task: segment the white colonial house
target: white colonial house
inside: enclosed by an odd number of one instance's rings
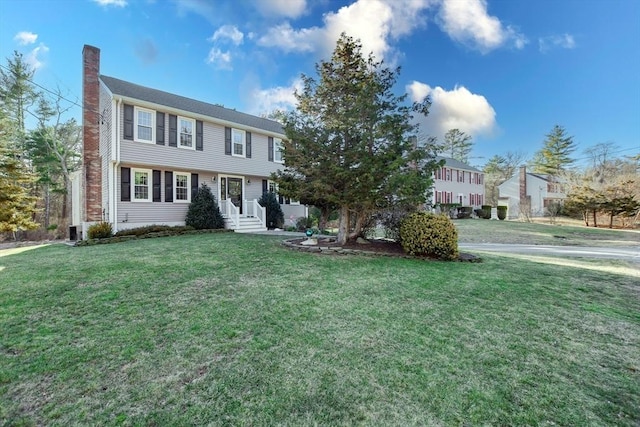
[[[189,204],[200,185],[205,182],[211,189],[219,202],[227,227],[237,231],[266,230],[264,209],[256,202],[265,191],[277,190],[268,177],[283,167],[281,141],[285,137],[281,125],[274,121],[106,76],[100,74],[100,49],[85,44],[83,51],[83,171],[76,175],[72,187],[72,223],[79,238],[85,237],[88,226],[98,221],[111,222],[114,231],[153,224],[183,225]],[[286,219],[307,216],[307,208],[291,201],[280,199]]]
[[[432,189],[432,205],[437,206],[441,204],[450,204],[454,203],[475,208],[481,207],[484,203],[485,194],[484,183],[484,173],[478,169],[467,164],[452,158],[442,157],[438,157],[437,160],[444,160],[446,164],[434,172],[434,186]]]
[[[499,194],[499,205],[507,206],[507,218],[512,219],[523,217],[540,217],[545,215],[546,210],[551,203],[564,200],[566,196],[562,184],[552,176],[527,172],[526,167],[522,166],[517,174],[498,186]]]

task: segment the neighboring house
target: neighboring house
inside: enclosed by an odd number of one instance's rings
[[[520,217],[539,217],[544,216],[546,210],[551,203],[561,201],[566,197],[562,185],[550,175],[539,174],[527,172],[526,167],[522,166],[517,174],[498,186],[499,194],[499,205],[508,205],[507,218],[512,219]]]
[[[83,172],[76,175],[72,187],[72,232],[85,239],[88,226],[98,221],[106,221],[112,224],[114,231],[154,224],[183,225],[189,204],[200,185],[206,182],[218,200],[227,228],[242,231],[266,229],[264,209],[256,202],[265,191],[277,191],[275,184],[269,180],[270,174],[283,167],[281,141],[285,136],[281,125],[274,121],[142,86],[100,74],[100,49],[85,44],[83,51]],[[307,216],[307,208],[291,201],[281,199],[285,219],[292,221],[301,216]]]
[[[434,186],[432,189],[432,204],[436,206],[440,204],[447,204],[456,203],[462,206],[470,206],[476,208],[481,207],[484,203],[484,176],[483,172],[456,159],[437,156],[438,161],[445,159],[445,163],[443,167],[435,171],[434,176]]]

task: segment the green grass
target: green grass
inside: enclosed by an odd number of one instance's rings
[[[475,219],[453,220],[459,231],[460,242],[473,243],[485,243],[483,242],[547,245],[598,246],[604,246],[637,245],[640,241],[640,230],[622,230],[569,225],[533,223],[514,221],[506,221]]]
[[[0,256],[0,425],[598,425],[638,425],[640,421],[640,299],[637,276],[534,262],[521,258],[485,256],[482,264],[433,262],[357,256],[337,257],[299,253],[282,248],[277,237],[222,234],[162,238],[80,248],[53,245]]]

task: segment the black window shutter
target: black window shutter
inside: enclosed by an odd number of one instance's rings
[[[246,132],[246,158],[251,158],[251,132]]]
[[[231,137],[232,131],[230,127],[225,127],[225,155],[231,155]]]
[[[268,181],[266,180],[262,180],[262,193],[265,194],[268,192]]]
[[[134,117],[134,108],[132,105],[124,104],[124,133],[123,138],[129,140],[133,140],[134,130],[133,126],[134,124],[133,115]]]
[[[131,201],[131,191],[130,168],[122,167],[121,170],[121,201]]]
[[[203,122],[198,120],[196,122],[196,150],[201,151],[203,151]]]
[[[274,141],[273,137],[268,137],[268,161],[273,162],[274,160]]]
[[[152,181],[153,189],[153,202],[161,202],[161,171],[159,170],[153,170],[153,177]]]
[[[165,113],[161,112],[156,112],[156,144],[161,145],[165,145]]]
[[[177,147],[177,116],[175,115],[171,115],[170,113],[169,118],[169,143],[168,145],[172,147]]]
[[[173,179],[172,172],[170,171],[165,171],[165,202],[173,202],[173,189],[172,187],[173,183]]]
[[[198,191],[198,184],[199,186],[198,179],[198,174],[192,173],[191,176],[191,200],[193,201]]]

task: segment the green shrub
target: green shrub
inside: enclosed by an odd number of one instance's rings
[[[185,224],[196,229],[220,229],[224,228],[224,220],[214,196],[208,186],[203,183],[191,201],[185,220]]]
[[[400,229],[400,240],[404,251],[411,255],[425,256],[434,257],[447,260],[454,260],[458,258],[457,230],[450,218],[445,215],[437,215],[425,212],[416,212],[408,216],[402,221]]]
[[[107,222],[102,221],[91,225],[88,229],[88,239],[96,239],[107,238],[111,237],[113,233],[111,224]]]
[[[268,229],[282,228],[284,224],[284,215],[281,207],[276,196],[273,192],[265,192],[262,196],[258,201],[261,206],[265,207],[266,211],[266,220]]]
[[[140,236],[152,233],[156,233],[161,232],[168,231],[172,233],[179,233],[185,231],[192,230],[195,228],[188,226],[177,226],[155,225],[149,225],[151,226],[146,226],[122,230],[119,231],[114,235],[118,237],[125,236]]]
[[[483,214],[482,218],[487,219],[491,219],[491,214],[492,206],[490,205],[482,205],[482,208]]]
[[[507,206],[499,205],[501,206],[497,206],[497,211],[498,219],[500,220],[504,220],[506,219],[507,211]]]
[[[310,216],[308,217],[299,217],[296,221],[296,231],[298,231],[302,232],[314,226],[314,219]]]
[[[460,206],[459,208],[458,206],[457,218],[459,219],[463,219],[470,218],[474,209],[470,206]]]

